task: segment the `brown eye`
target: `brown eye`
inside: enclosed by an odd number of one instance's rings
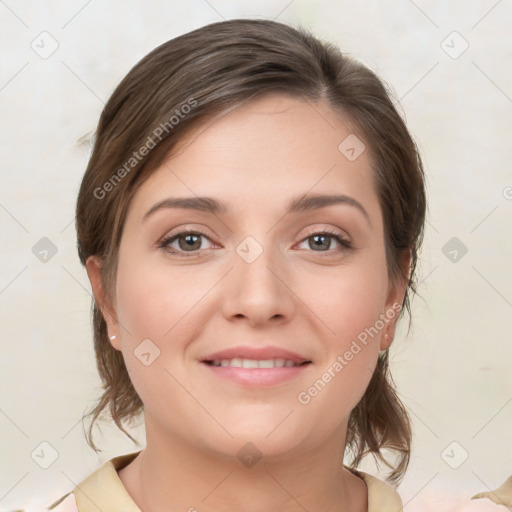
[[[193,234],[184,234],[177,237],[178,243],[181,250],[190,251],[196,250],[200,249],[201,245],[201,235]]]
[[[332,237],[328,235],[323,234],[319,234],[317,235],[313,235],[308,238],[309,241],[313,241],[312,245],[310,242],[310,247],[318,249],[319,248],[325,249],[329,249],[331,245]]]
[[[330,250],[332,245],[332,240],[334,239],[336,243],[340,246],[345,249],[349,249],[352,247],[350,241],[342,235],[344,234],[338,232],[322,231],[323,232],[314,233],[305,238],[302,242],[308,241],[308,248],[316,252],[335,252]]]
[[[186,252],[193,254],[204,248],[202,242],[202,238],[210,240],[204,233],[192,231],[187,231],[185,230],[165,238],[160,242],[159,247],[173,253],[178,254]],[[177,246],[171,246],[177,242]]]

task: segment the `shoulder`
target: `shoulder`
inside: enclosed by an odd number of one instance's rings
[[[64,495],[46,509],[52,512],[96,512],[100,511],[109,512],[117,511],[130,512],[141,512],[131,498],[119,477],[118,471],[134,460],[140,452],[134,452],[115,457],[102,464],[74,487],[72,491]]]
[[[102,464],[84,479],[69,492],[65,494],[48,506],[45,510],[53,512],[95,512],[99,509],[104,511],[123,510],[123,512],[140,512],[125,489],[118,475],[118,470],[122,468],[135,459],[139,452],[134,452],[115,457]]]
[[[400,497],[396,490],[383,481],[367,473],[358,470],[356,473],[359,477],[363,479],[368,489],[368,512],[403,512],[403,505]]]

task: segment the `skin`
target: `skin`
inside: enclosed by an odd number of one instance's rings
[[[264,510],[367,511],[367,490],[364,481],[342,466],[348,416],[367,388],[380,351],[389,347],[394,332],[396,316],[306,406],[298,402],[297,394],[308,389],[364,329],[374,325],[380,314],[403,302],[406,282],[391,282],[386,265],[382,216],[370,166],[368,150],[351,162],[337,148],[355,130],[325,103],[310,103],[283,95],[272,94],[255,99],[192,132],[137,191],[129,207],[121,241],[114,300],[102,308],[115,349],[121,350],[134,386],[145,406],[146,449],[118,475],[141,510],[200,511]],[[267,388],[248,387],[217,377],[200,360],[210,353],[242,344],[254,346],[274,345],[294,351],[313,361],[298,377]],[[230,212],[214,214],[194,210],[162,208],[143,220],[144,215],[153,205],[170,196],[208,196],[227,203]],[[285,215],[287,203],[301,194],[331,194],[335,192],[355,198],[366,210],[368,218],[356,207],[337,203],[317,210]],[[158,242],[181,228],[205,233],[187,253],[184,237],[168,244],[180,255],[158,247]],[[106,305],[98,258],[90,257],[85,266],[97,301]],[[254,238],[264,250],[254,262],[248,264],[235,250],[248,235]],[[161,354],[147,367],[133,353],[143,339],[151,339]],[[256,465],[246,468],[236,454],[249,441],[264,455]],[[338,232],[351,241],[353,249],[346,249],[330,236],[317,249],[311,236],[327,229]]]

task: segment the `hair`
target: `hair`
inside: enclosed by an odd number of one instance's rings
[[[137,190],[189,130],[264,93],[282,93],[308,101],[322,101],[357,128],[369,151],[372,171],[383,217],[387,268],[389,279],[406,281],[406,291],[399,317],[407,310],[410,317],[410,293],[416,291],[415,271],[418,251],[422,242],[426,203],[423,166],[417,147],[392,101],[392,92],[370,69],[343,53],[334,44],[319,40],[306,30],[267,20],[236,19],[207,25],[163,43],[139,61],[117,86],[101,113],[89,162],[80,187],[76,208],[77,247],[81,263],[85,265],[87,258],[94,255],[101,259],[101,276],[106,295],[105,304],[111,303],[114,291],[119,247],[128,206]],[[349,416],[346,448],[353,456],[354,468],[369,453],[393,470],[387,479],[396,483],[402,478],[409,463],[412,436],[410,418],[399,398],[389,371],[388,350],[380,352],[374,373],[364,395]],[[87,443],[97,452],[92,435],[93,426],[107,408],[117,427],[136,443],[122,423],[134,419],[143,412],[143,403],[132,385],[121,353],[111,345],[100,305],[93,299],[92,308],[95,356],[103,387],[103,394],[88,414],[92,419],[87,435]],[[384,455],[386,448],[398,454],[394,464],[390,464]],[[403,269],[406,260],[410,261],[409,274]]]

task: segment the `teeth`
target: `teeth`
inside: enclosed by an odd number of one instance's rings
[[[243,359],[242,362],[242,366],[245,368],[258,368],[259,366],[259,361],[257,360]]]
[[[224,359],[210,362],[213,366],[217,366],[228,367],[228,366],[242,368],[259,368],[290,367],[299,366],[299,365],[290,360],[280,359],[256,360],[250,359],[235,358],[231,359]]]

